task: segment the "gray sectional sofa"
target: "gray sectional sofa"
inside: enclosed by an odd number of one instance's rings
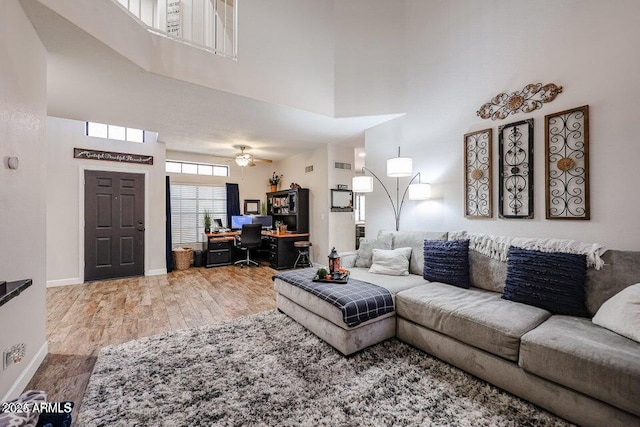
[[[343,265],[351,271],[351,277],[387,288],[394,297],[396,311],[351,328],[344,324],[341,311],[329,303],[279,279],[275,280],[278,308],[346,355],[395,336],[399,339],[577,424],[588,426],[640,426],[640,344],[592,323],[588,318],[555,315],[543,309],[502,299],[507,269],[506,263],[469,250],[471,288],[465,289],[438,282],[428,282],[422,278],[423,260],[422,244],[425,239],[446,239],[447,233],[415,232],[391,232],[391,239],[383,235],[392,248],[413,247],[409,276],[388,276],[369,273],[366,266],[356,267],[356,253],[342,254]],[[606,264],[602,270],[588,270],[586,286],[587,308],[592,316],[605,301],[623,289],[640,281],[640,252],[609,250],[602,256]]]

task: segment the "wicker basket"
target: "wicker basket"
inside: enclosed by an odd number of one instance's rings
[[[174,270],[185,270],[190,268],[192,262],[193,256],[193,250],[189,248],[177,248],[173,250],[174,264]]]

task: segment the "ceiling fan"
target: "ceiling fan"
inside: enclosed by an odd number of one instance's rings
[[[230,160],[235,160],[236,164],[241,167],[245,167],[247,166],[251,167],[255,166],[257,162],[266,163],[272,163],[272,160],[268,159],[264,159],[256,158],[251,154],[244,150],[251,149],[251,147],[243,145],[238,145],[233,147],[241,150],[233,157],[226,157]],[[225,158],[225,157],[219,156],[217,157]]]
[[[246,149],[250,149],[250,147],[242,145],[237,147],[241,150],[239,154],[238,152],[235,157],[235,161],[237,165],[243,167],[248,166],[252,167],[256,165],[256,162],[268,163],[272,163],[272,160],[268,159],[264,159],[254,158],[252,154],[244,152]]]

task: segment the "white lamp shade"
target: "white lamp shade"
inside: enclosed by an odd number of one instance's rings
[[[387,177],[404,177],[411,176],[413,172],[412,167],[412,159],[408,157],[395,157],[397,158],[387,159]]]
[[[431,198],[431,185],[426,183],[417,183],[409,185],[408,194],[410,200],[425,200]]]
[[[363,176],[356,176],[352,178],[352,191],[358,193],[367,193],[373,191],[373,178],[369,176]]]

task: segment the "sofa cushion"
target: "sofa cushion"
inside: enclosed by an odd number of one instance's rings
[[[375,239],[361,238],[359,248],[357,251],[357,256],[355,260],[355,266],[357,267],[370,268],[372,263],[373,249],[385,249],[389,250],[392,249],[392,242],[393,238],[391,234],[384,234]]]
[[[382,230],[378,233],[378,237],[384,234],[392,234],[393,237],[392,248],[411,247],[412,249],[409,271],[412,274],[423,275],[424,259],[423,246],[425,240],[447,240],[448,232],[434,232],[421,230],[399,231],[388,231]]]
[[[640,394],[640,344],[593,324],[590,320],[578,317],[554,315],[539,326],[523,336],[521,342],[519,365],[527,371],[608,403],[612,405],[640,416],[640,406],[638,402]]]
[[[640,343],[640,282],[623,290],[605,302],[600,308],[592,320],[593,323]]]
[[[589,316],[585,304],[585,291],[584,286],[586,275],[586,259],[585,255],[562,253],[552,253],[511,247],[509,251],[506,281],[503,298],[509,300],[523,303],[542,308],[556,314],[583,316]]]
[[[501,299],[500,294],[476,288],[464,289],[441,283],[433,282],[398,293],[396,297],[396,311],[397,315],[418,324],[446,335],[468,344],[509,360],[517,361],[521,336],[536,327],[551,315],[548,311],[534,307]]]
[[[464,288],[469,288],[469,261],[468,252],[469,240],[444,241],[432,240],[424,240],[424,263],[423,276],[426,280],[445,283]]]
[[[506,280],[507,263],[482,254],[475,250],[469,249],[469,264],[470,282],[471,286],[495,292],[503,293]]]
[[[605,264],[602,270],[588,269],[586,282],[585,286],[586,290],[586,304],[590,314],[594,315],[603,303],[622,290],[640,281],[640,252],[612,250],[608,250],[601,256]]]
[[[359,280],[377,285],[383,287],[389,291],[394,298],[397,293],[404,290],[410,289],[417,286],[429,284],[420,276],[413,275],[403,276],[390,276],[371,273],[366,268],[353,268],[349,270],[350,272],[350,277]]]
[[[377,249],[373,249],[372,265],[368,272],[379,274],[397,276],[409,276],[409,259],[411,255],[412,249],[410,246],[405,248],[398,248],[390,250]]]

